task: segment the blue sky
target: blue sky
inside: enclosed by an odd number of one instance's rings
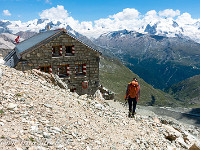
[[[127,8],[134,8],[139,11],[141,15],[145,15],[148,11],[152,10],[156,10],[158,12],[167,9],[179,10],[181,14],[185,12],[189,13],[192,17],[192,18],[196,19],[200,18],[200,0],[0,0],[0,20],[4,19],[13,21],[16,20],[20,20],[24,22],[31,20],[40,18],[39,14],[41,14],[44,10],[49,9],[58,5],[62,5],[69,14],[71,16],[76,20],[83,21],[92,21],[97,20],[101,18],[106,18],[111,15],[117,14],[117,13],[122,11]]]

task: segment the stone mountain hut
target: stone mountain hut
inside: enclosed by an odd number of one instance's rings
[[[44,72],[49,73],[57,74],[63,81],[67,83],[68,87],[71,91],[76,91],[79,95],[86,94],[93,95],[98,88],[99,84],[99,69],[100,53],[92,48],[83,43],[74,37],[70,34],[64,29],[59,29],[57,30],[50,30],[43,32],[41,32],[30,38],[16,45],[15,49],[10,52],[4,59],[6,63],[5,64],[11,67],[13,67],[19,70],[26,71],[24,70],[38,69]]]

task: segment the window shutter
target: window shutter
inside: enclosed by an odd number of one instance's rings
[[[58,77],[59,75],[59,67],[58,65],[57,72]]]
[[[54,49],[52,46],[52,57],[53,55],[54,51],[53,53]]]
[[[70,75],[70,69],[68,64],[67,67],[67,75]]]
[[[49,69],[49,73],[52,73],[52,67],[50,65]]]
[[[83,74],[87,75],[86,74],[86,64],[83,64]]]
[[[74,56],[75,52],[75,48],[76,47],[72,46],[72,53]]]
[[[62,44],[59,49],[59,53],[62,57]]]

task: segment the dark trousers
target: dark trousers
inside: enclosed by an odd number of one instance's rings
[[[129,112],[131,113],[135,113],[137,103],[136,98],[130,98],[130,96],[128,100],[129,108]]]

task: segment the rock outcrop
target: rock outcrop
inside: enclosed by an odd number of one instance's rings
[[[40,71],[35,70],[23,72],[4,66],[0,66],[0,71],[2,74],[0,80],[0,149],[21,150],[27,149],[30,150],[63,149],[85,149],[89,150],[94,149],[130,149],[134,150],[145,149],[189,149],[200,148],[200,129],[194,126],[188,126],[168,120],[162,120],[162,117],[154,117],[137,114],[135,118],[128,118],[126,113],[111,106],[101,97],[90,97],[86,95],[79,96],[75,93],[71,93],[66,87],[58,86],[63,83],[56,84],[58,83],[54,76],[39,72]]]

